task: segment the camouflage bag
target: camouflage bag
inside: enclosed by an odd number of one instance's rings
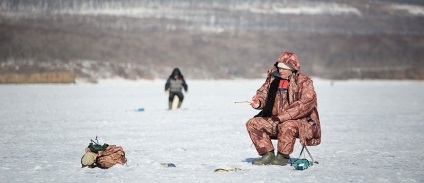
[[[116,164],[126,164],[127,160],[125,156],[125,152],[121,146],[111,145],[106,144],[100,145],[98,142],[97,135],[96,137],[96,141],[91,140],[91,142],[88,147],[87,146],[85,150],[86,152],[81,159],[82,168],[83,167],[88,167],[92,168],[97,167],[106,169],[111,167],[115,165]]]
[[[104,151],[98,151],[97,156],[98,154],[97,161],[97,165],[98,167],[106,169],[111,167],[115,165],[116,164],[122,164],[122,165],[126,164],[127,160],[125,156],[125,153],[122,147],[120,146],[113,145],[109,145]]]

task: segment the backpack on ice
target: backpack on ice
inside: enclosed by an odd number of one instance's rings
[[[106,144],[102,145],[101,145],[97,143],[92,140],[92,141],[86,149],[86,152],[81,159],[82,168],[83,167],[88,167],[92,168],[97,167],[106,169],[111,167],[115,165],[116,164],[124,164],[128,161],[127,160],[125,156],[125,152],[121,146],[111,145]],[[96,139],[97,141],[97,136]]]

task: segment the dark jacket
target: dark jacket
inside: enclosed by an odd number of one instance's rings
[[[178,69],[180,68],[174,68],[171,75],[169,76],[165,85],[165,90],[169,90],[171,92],[182,92],[182,89],[184,89],[187,93],[188,87],[180,70]],[[175,80],[174,75],[177,75],[178,77],[178,79],[176,79]]]

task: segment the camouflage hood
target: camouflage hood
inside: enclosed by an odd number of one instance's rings
[[[298,74],[300,70],[300,62],[297,55],[295,53],[289,52],[283,52],[277,59],[274,65],[274,67],[267,72],[269,76],[270,75],[279,76],[277,69],[277,64],[279,63],[283,63],[290,67],[294,69],[293,75],[294,74]]]
[[[300,62],[297,55],[295,53],[287,52],[283,52],[278,58],[276,61],[275,65],[281,62],[287,65],[297,71],[300,71]]]

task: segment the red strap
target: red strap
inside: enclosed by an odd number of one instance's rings
[[[287,89],[289,85],[289,84],[288,80],[282,79],[281,81],[280,79],[279,88],[283,88]]]

